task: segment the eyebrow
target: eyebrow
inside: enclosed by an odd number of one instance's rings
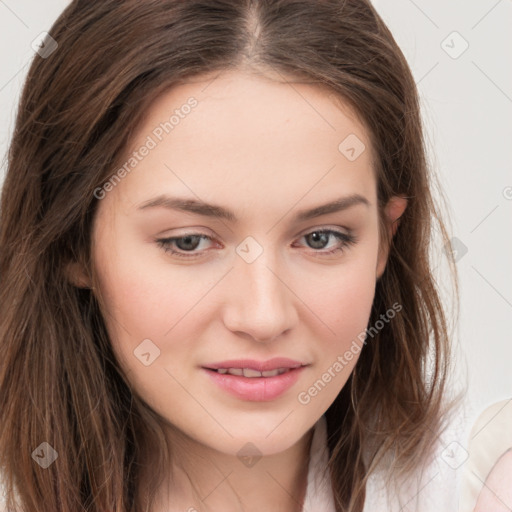
[[[214,218],[224,219],[233,223],[239,222],[236,216],[232,211],[220,206],[193,199],[188,199],[161,195],[144,202],[138,208],[138,210],[161,207],[169,209],[188,212]],[[348,196],[342,197],[322,205],[317,206],[310,209],[301,210],[294,216],[294,221],[300,222],[312,219],[323,215],[342,211],[357,205],[364,205],[370,208],[371,204],[367,198],[359,194],[353,194]]]

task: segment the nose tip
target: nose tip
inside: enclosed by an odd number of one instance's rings
[[[252,340],[259,343],[272,343],[290,329],[293,322],[294,316],[287,313],[285,307],[275,305],[275,301],[264,304],[260,301],[257,305],[249,301],[243,302],[239,302],[235,309],[230,309],[228,314],[225,315],[224,323],[228,329],[240,336],[244,337],[248,337]]]

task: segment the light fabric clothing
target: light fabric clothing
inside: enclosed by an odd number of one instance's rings
[[[432,463],[408,478],[407,482],[403,482],[397,495],[384,485],[384,468],[370,476],[367,485],[364,512],[457,512],[459,507],[459,497],[462,469],[467,458],[467,452],[465,448],[466,430],[462,416],[457,416],[447,428],[439,440]],[[328,459],[326,419],[323,415],[315,425],[311,447],[306,490],[303,512],[335,512],[334,500],[326,468]]]

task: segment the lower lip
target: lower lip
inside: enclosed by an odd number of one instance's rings
[[[295,384],[305,367],[305,366],[292,369],[282,374],[272,377],[260,377],[250,378],[228,374],[221,374],[216,371],[202,368],[219,387],[240,399],[251,401],[258,401],[262,402],[274,400],[283,394]]]

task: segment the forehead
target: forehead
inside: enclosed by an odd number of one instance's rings
[[[138,128],[124,160],[151,140],[151,149],[117,188],[132,204],[158,193],[175,192],[207,199],[212,197],[235,208],[247,206],[248,198],[261,204],[278,200],[289,204],[310,193],[312,202],[317,198],[324,199],[336,187],[338,196],[344,193],[358,193],[374,199],[375,184],[369,135],[353,110],[326,88],[316,84],[294,81],[286,82],[284,76],[260,76],[234,71],[194,77],[173,87],[161,95],[149,106],[143,122]]]
[[[280,146],[287,141],[296,141],[298,137],[329,136],[329,143],[345,134],[356,132],[361,138],[366,138],[366,131],[357,114],[345,101],[324,85],[301,81],[271,72],[264,75],[232,70],[192,77],[175,85],[156,99],[147,110],[145,121],[140,128],[138,135],[149,133],[162,122],[168,121],[175,111],[180,119],[173,120],[173,139],[188,137],[193,130],[195,138],[207,133],[209,141],[219,140],[222,134],[215,132],[216,128],[222,128],[231,139],[246,143],[248,135],[266,137],[270,135]],[[187,105],[193,99],[199,105],[190,110]],[[186,125],[185,129],[175,130],[178,124]],[[188,117],[186,124],[180,122]],[[203,145],[208,141],[202,140]]]

